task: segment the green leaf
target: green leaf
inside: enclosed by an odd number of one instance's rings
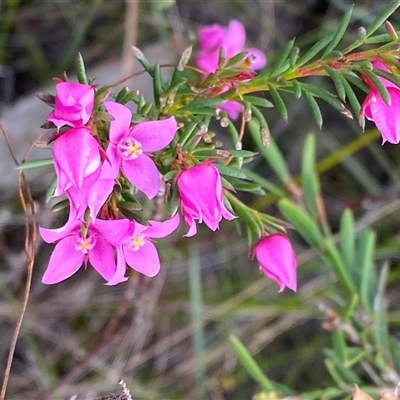
[[[344,79],[338,71],[329,67],[328,65],[324,64],[323,63],[323,67],[328,74],[332,80],[335,86],[338,93],[339,98],[345,101],[346,95],[346,94],[343,83],[343,79]]]
[[[297,80],[292,80],[293,93],[296,99],[298,99],[300,98],[302,94],[302,90],[301,85]]]
[[[65,199],[58,202],[52,206],[51,211],[55,212],[60,211],[68,207],[69,207],[69,200],[67,199]]]
[[[336,276],[347,289],[350,294],[352,294],[356,291],[356,287],[352,277],[350,273],[346,268],[340,255],[340,254],[332,240],[329,238],[324,239],[325,249],[325,255],[334,269]]]
[[[252,356],[242,343],[236,336],[230,335],[229,340],[234,351],[239,361],[245,370],[247,371],[254,381],[258,383],[263,390],[268,391],[274,391],[276,390],[274,385],[264,374]]]
[[[270,181],[260,176],[260,175],[253,171],[249,170],[243,168],[243,170],[248,177],[250,179],[261,187],[274,194],[279,197],[284,197],[286,194],[286,192],[276,185]]]
[[[359,304],[359,297],[358,293],[354,293],[351,297],[350,301],[347,301],[347,306],[343,313],[342,318],[344,322],[348,322],[354,314],[355,311]]]
[[[344,109],[344,105],[331,93],[327,90],[321,87],[315,85],[311,85],[306,83],[300,83],[301,87],[302,85],[302,90],[307,92],[313,96],[315,97],[319,97],[332,106],[342,112]]]
[[[303,238],[313,247],[318,250],[322,249],[323,238],[319,229],[317,225],[305,211],[287,198],[284,198],[279,201],[278,206],[279,210],[283,215],[294,227]]]
[[[270,71],[268,75],[271,77],[278,75],[285,71],[286,71],[290,64],[289,65],[288,59],[290,56],[292,52],[295,40],[296,39],[292,39],[292,40],[288,42],[276,56],[277,61]]]
[[[308,105],[311,110],[313,116],[320,129],[321,129],[323,122],[323,118],[319,107],[313,96],[307,91],[303,89],[302,93],[304,98],[308,104]]]
[[[332,337],[333,341],[333,347],[338,360],[343,364],[347,362],[346,341],[344,332],[340,330],[338,330],[333,333]]]
[[[86,74],[86,70],[83,58],[80,52],[78,55],[76,61],[76,70],[77,78],[79,83],[88,85],[89,83],[89,81]]]
[[[292,70],[296,68],[296,64],[299,57],[300,51],[301,50],[297,47],[294,47],[291,52],[289,59],[290,68],[292,69]]]
[[[372,313],[373,305],[373,300],[375,292],[375,271],[374,260],[375,248],[376,234],[372,231],[368,229],[364,229],[360,235],[359,254],[358,258],[360,267],[360,297],[361,303],[367,312]]]
[[[357,97],[349,83],[344,78],[343,83],[346,94],[346,96],[350,104],[354,118],[357,121],[359,118],[361,107]],[[365,123],[365,121],[360,121],[361,126],[364,127]]]
[[[245,61],[243,60],[247,57],[248,53],[247,51],[236,54],[236,55],[230,59],[229,59],[225,66],[225,68],[229,68],[237,64],[241,61]]]
[[[260,127],[255,121],[251,120],[247,125],[248,128],[261,154],[284,184],[291,179],[291,177],[287,165],[283,156],[275,142],[271,137],[270,143],[268,148],[264,147],[262,141],[260,133]]]
[[[332,40],[325,50],[323,55],[325,55],[333,51],[340,42],[342,39],[345,33],[351,19],[352,12],[353,6],[344,14],[344,15],[340,22],[338,27]]]
[[[210,108],[214,108],[214,107],[219,105],[225,100],[219,97],[217,98],[205,99],[199,100],[195,100],[190,103],[179,109],[179,112],[194,112],[198,113],[199,110]],[[214,116],[215,114],[215,109],[210,109],[213,113]]]
[[[155,104],[158,109],[160,106],[160,98],[162,94],[162,86],[161,69],[159,64],[155,64],[152,75],[153,79],[153,91]]]
[[[355,261],[355,234],[354,217],[352,211],[347,208],[343,213],[341,218],[340,229],[340,236],[341,240],[340,244],[341,256],[346,269],[352,272],[354,277]]]
[[[286,106],[282,98],[278,92],[273,86],[269,86],[269,90],[270,92],[277,109],[281,117],[286,121],[288,120],[288,114]]]
[[[234,190],[239,191],[243,191],[251,193],[262,196],[266,194],[265,192],[258,184],[251,182],[246,181],[229,176],[224,175],[224,177],[231,185]]]
[[[301,57],[300,58],[296,64],[297,69],[298,68],[302,66],[312,59],[321,51],[332,41],[334,37],[336,32],[333,31],[323,37],[316,43]]]
[[[376,74],[372,71],[366,70],[362,70],[363,73],[368,76],[368,77],[373,83],[386,105],[390,105],[390,96],[385,86]]]
[[[20,164],[15,168],[18,170],[25,170],[30,169],[47,166],[55,164],[54,163],[53,158],[45,158],[47,159],[43,159],[25,162]]]
[[[243,97],[246,101],[255,106],[267,108],[274,108],[274,104],[265,98],[255,96],[247,95]]]
[[[317,203],[317,198],[320,192],[320,186],[318,176],[316,173],[315,163],[316,153],[316,136],[311,134],[307,136],[306,141],[303,152],[302,163],[302,182],[304,198],[306,206],[313,216],[316,219],[318,214]]]
[[[131,46],[131,48],[135,57],[146,71],[152,76],[154,69],[154,65],[150,63],[150,62],[145,56],[141,50],[135,46]]]
[[[55,176],[50,183],[48,188],[46,192],[45,199],[46,203],[48,203],[53,196],[55,191],[55,189],[57,185],[57,179]]]
[[[223,164],[215,164],[215,165],[218,169],[222,175],[242,179],[248,180],[247,176],[246,175],[242,170],[238,170],[237,168],[234,168],[222,165]]]
[[[378,16],[374,18],[373,22],[368,28],[366,31],[366,37],[370,36],[385,23],[385,22],[396,10],[400,5],[400,4],[399,0],[392,0],[387,6]]]

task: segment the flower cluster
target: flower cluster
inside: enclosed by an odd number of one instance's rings
[[[235,208],[226,199],[223,188],[236,189],[220,173],[220,161],[225,156],[200,134],[196,135],[198,117],[192,119],[176,115],[166,107],[133,113],[120,99],[122,95],[111,96],[110,91],[87,83],[86,77],[78,82],[58,81],[52,109],[46,120],[54,130],[50,138],[57,181],[53,196],[64,196],[68,199],[69,213],[67,223],[59,229],[39,228],[44,242],[56,244],[42,281],[47,284],[54,284],[69,278],[83,266],[91,265],[105,280],[107,285],[113,285],[126,281],[127,266],[149,277],[154,277],[160,270],[160,261],[154,240],[168,236],[178,228],[181,214],[188,228],[185,236],[190,237],[197,233],[197,223],[204,223],[213,231],[217,230],[222,219],[233,220],[237,218]],[[261,238],[254,248],[254,253],[266,275],[278,282],[281,291],[286,287],[296,291],[296,263],[289,240],[280,232]],[[196,60],[204,73],[214,73],[218,67],[219,49],[224,48],[225,57],[230,58],[243,51],[245,43],[245,32],[241,23],[233,20],[227,29],[215,24],[204,28],[199,33],[199,51]],[[147,218],[150,201],[164,192],[164,203],[173,203],[169,208],[175,211],[170,218],[162,222]],[[265,56],[257,49],[246,49],[243,72],[265,66]],[[220,105],[234,120],[244,108],[240,103],[227,102]],[[195,152],[198,145],[214,154],[205,158]]]

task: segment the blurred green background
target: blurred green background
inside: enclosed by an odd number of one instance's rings
[[[299,288],[297,294],[287,292],[278,295],[278,286],[261,274],[255,261],[249,260],[246,238],[234,231],[228,223],[223,223],[219,232],[213,233],[203,227],[193,239],[182,238],[184,228],[172,237],[157,244],[163,263],[162,273],[150,280],[132,273],[129,282],[115,287],[106,287],[93,270],[81,270],[66,282],[50,288],[40,283],[52,247],[39,244],[31,296],[15,355],[7,399],[69,399],[76,395],[78,400],[97,398],[119,390],[117,382],[123,377],[134,399],[251,399],[260,389],[237,362],[228,340],[230,333],[239,337],[271,380],[290,386],[297,392],[336,386],[325,366],[323,349],[331,344],[332,336],[324,321],[332,315],[334,304],[348,301],[332,297],[328,290],[334,278],[313,251],[294,233],[290,233],[299,259]],[[338,18],[355,3],[354,15],[344,41],[353,41],[360,26],[368,26],[384,5],[384,1],[308,0],[154,1],[29,1],[1,0],[0,5],[0,117],[5,118],[22,99],[40,103],[33,95],[45,85],[54,93],[50,80],[65,71],[73,75],[76,52],[81,52],[89,69],[117,60],[128,73],[132,60],[127,44],[136,44],[144,51],[157,42],[168,56],[176,57],[189,43],[195,43],[197,28],[213,23],[227,24],[231,18],[238,19],[247,27],[248,44],[266,52],[268,64],[273,63],[276,51],[295,36],[301,49],[306,49],[337,26]],[[307,134],[314,133],[317,138],[317,160],[326,162],[321,177],[322,193],[332,230],[337,232],[340,215],[346,207],[352,209],[360,226],[372,226],[378,234],[377,262],[390,260],[392,266],[387,297],[391,333],[398,338],[398,291],[399,229],[398,197],[400,180],[397,146],[381,146],[378,134],[372,134],[373,140],[361,141],[362,132],[357,123],[327,106],[321,106],[325,124],[319,131],[303,101],[287,97],[289,121],[284,123],[273,109],[266,112],[271,131],[282,151],[293,177],[300,174],[303,145]],[[17,183],[0,190],[0,231],[0,371],[5,368],[11,338],[20,310],[26,275],[23,247],[24,221],[17,199]],[[52,218],[44,201],[45,185],[36,179],[32,183],[40,223],[50,225]],[[274,203],[276,198],[267,195],[260,198],[242,197],[259,209],[280,217]],[[253,170],[272,182],[281,184],[262,158],[251,165]],[[400,19],[395,15],[390,21],[397,27]],[[367,377],[366,382],[371,385],[381,385]],[[245,146],[252,147],[251,139],[245,139]],[[44,123],[47,114],[40,116]]]

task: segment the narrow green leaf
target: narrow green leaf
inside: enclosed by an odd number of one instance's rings
[[[57,179],[55,176],[50,183],[48,188],[46,192],[45,199],[46,203],[48,203],[53,196],[55,191],[55,189],[57,185]]]
[[[151,61],[148,60],[140,49],[134,46],[131,46],[131,48],[135,57],[147,72],[151,75],[153,74],[154,69],[154,65],[149,62]]]
[[[278,206],[279,210],[283,215],[294,227],[303,238],[313,247],[318,250],[322,250],[322,245],[323,239],[320,231],[317,225],[305,211],[287,198],[284,198],[279,201]]]
[[[331,42],[327,47],[324,52],[324,56],[325,55],[333,51],[340,42],[342,39],[350,22],[353,8],[353,5],[344,15],[339,24],[339,25]]]
[[[343,83],[346,94],[346,96],[350,104],[354,118],[357,121],[359,118],[361,107],[360,103],[359,103],[358,99],[349,83],[344,78]],[[364,121],[360,121],[362,127],[363,127],[365,123]]]
[[[329,238],[324,239],[325,249],[325,255],[330,262],[337,276],[340,281],[347,289],[350,294],[352,294],[356,291],[356,287],[354,281],[351,276],[350,271],[347,270],[341,258],[340,254],[332,240]]]
[[[319,195],[320,190],[320,186],[318,176],[316,173],[315,165],[316,151],[316,138],[314,134],[309,134],[306,139],[302,159],[302,174],[301,172],[302,179],[303,193],[306,206],[315,219],[317,216],[318,212],[317,205],[317,198]]]
[[[248,54],[248,52],[247,51],[236,54],[234,57],[233,57],[226,63],[225,68],[229,68],[233,66],[241,61],[245,61],[244,60]]]
[[[269,192],[274,194],[279,197],[284,197],[286,194],[286,192],[276,185],[270,181],[262,177],[254,171],[245,169],[243,167],[243,170],[248,177],[250,179]]]
[[[230,335],[229,340],[234,351],[239,361],[244,368],[249,374],[253,380],[257,382],[263,390],[268,391],[274,391],[276,390],[274,385],[264,374],[252,356],[242,343],[236,336]]]
[[[255,96],[247,95],[243,97],[246,101],[255,106],[267,108],[274,108],[274,104],[265,98]]]
[[[302,90],[301,85],[297,80],[292,80],[293,93],[296,99],[298,99],[300,98],[302,94]]]
[[[152,73],[153,81],[153,91],[155,104],[158,109],[160,106],[160,98],[162,94],[162,86],[161,69],[159,64],[154,65],[153,75]]]
[[[220,98],[211,98],[209,99],[195,100],[190,103],[179,109],[180,113],[182,111],[190,112],[188,111],[194,111],[197,113],[199,109],[203,109],[210,108],[217,106],[223,102],[224,100]],[[213,111],[214,115],[215,113],[215,109],[211,111]]]
[[[323,122],[323,118],[319,107],[318,104],[314,98],[308,91],[304,90],[302,90],[303,96],[311,110],[313,117],[320,129],[321,129]]]
[[[382,98],[384,102],[388,105],[390,105],[390,96],[385,86],[381,81],[377,75],[372,71],[366,70],[362,70],[363,73],[368,76],[368,78],[372,81]]]
[[[351,272],[354,277],[355,261],[355,228],[354,217],[352,211],[347,208],[343,213],[341,218],[340,227],[340,237],[341,239],[340,244],[341,256],[346,269]]]
[[[301,50],[297,47],[293,47],[293,48],[290,55],[289,59],[290,67],[292,70],[296,68],[296,64],[299,57],[300,51]]]
[[[236,178],[248,180],[247,176],[246,175],[242,170],[238,170],[237,168],[234,168],[222,165],[223,164],[215,164],[215,165],[218,169],[222,175],[228,176]]]
[[[360,235],[359,253],[360,273],[360,297],[361,303],[367,312],[372,313],[373,305],[373,300],[375,292],[375,270],[374,259],[376,235],[374,232],[368,229],[364,229]]]
[[[335,364],[332,360],[328,359],[325,359],[325,365],[328,371],[332,378],[339,387],[340,387],[344,384],[343,383],[342,379],[336,368]]]
[[[86,70],[83,58],[80,52],[78,55],[76,61],[76,71],[78,82],[82,84],[86,84],[86,86],[89,82],[89,81],[86,74]]]
[[[334,37],[336,32],[333,31],[323,37],[316,43],[301,57],[300,58],[296,64],[297,69],[298,68],[302,66],[312,59],[321,51],[332,41]]]
[[[354,315],[354,311],[355,311],[359,304],[359,295],[356,293],[354,293],[351,297],[350,301],[347,302],[347,306],[342,316],[342,318],[344,322],[348,322],[353,315]]]
[[[58,202],[52,206],[51,211],[54,212],[60,211],[68,207],[69,207],[69,200],[67,199],[65,199]]]
[[[347,362],[346,342],[344,333],[342,330],[338,330],[333,333],[332,337],[333,341],[333,346],[337,359],[343,364]]]
[[[286,106],[282,98],[278,92],[273,86],[269,86],[269,90],[270,92],[277,109],[281,117],[286,121],[288,120],[288,114]]]
[[[264,158],[275,172],[282,182],[288,182],[291,178],[286,162],[283,156],[275,142],[271,137],[270,143],[268,148],[264,147],[261,137],[260,132],[260,126],[252,119],[247,125],[248,129],[260,152]]]
[[[374,18],[373,23],[367,28],[366,32],[366,36],[367,38],[372,35],[375,31],[381,27],[385,22],[396,10],[400,5],[400,4],[399,0],[391,0],[387,6],[378,16]]]
[[[344,109],[344,105],[338,100],[336,96],[335,96],[327,90],[322,87],[305,83],[300,83],[301,87],[302,85],[302,90],[307,92],[313,96],[314,97],[319,97],[332,106],[342,112]]]
[[[338,93],[339,98],[345,101],[346,95],[346,94],[343,83],[343,78],[339,72],[325,64],[323,64],[323,66],[325,70],[328,74],[332,80],[335,86]]]
[[[234,190],[239,191],[243,191],[261,196],[266,194],[264,190],[256,183],[251,182],[239,179],[236,178],[231,176],[223,175],[223,176],[231,185]]]
[[[53,158],[45,158],[47,159],[43,159],[25,162],[21,164],[20,164],[15,168],[18,170],[25,170],[30,169],[47,166],[55,164],[54,163]]]
[[[296,39],[292,39],[292,40],[288,42],[276,56],[277,61],[270,71],[269,72],[269,76],[272,77],[276,75],[278,75],[285,71],[289,66],[288,58],[292,52],[295,40]]]

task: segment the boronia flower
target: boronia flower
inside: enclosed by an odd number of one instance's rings
[[[178,128],[177,122],[173,116],[164,120],[143,122],[131,127],[132,112],[126,107],[118,103],[108,101],[103,103],[107,110],[114,118],[110,125],[110,143],[106,151],[111,167],[116,178],[120,169],[127,180],[131,182],[136,188],[140,190],[150,199],[156,196],[161,186],[161,179],[160,174],[154,162],[146,153],[160,150],[166,147],[172,140]]]
[[[242,23],[236,20],[231,20],[227,28],[217,24],[201,27],[198,33],[199,45],[199,49],[195,59],[197,65],[205,74],[214,73],[217,69],[220,49],[224,48],[225,54],[225,58],[229,59],[242,52],[247,51],[248,57],[251,57],[252,63],[250,68],[254,70],[260,69],[264,67],[266,63],[266,57],[260,50],[253,48],[245,48],[246,34],[245,29]],[[221,110],[225,111],[229,116],[233,120],[237,119],[240,114],[243,110],[243,106],[240,103],[232,101],[227,101],[220,105]],[[227,86],[224,90],[230,89]]]
[[[94,105],[94,89],[91,85],[87,85],[78,83],[64,82],[59,82],[56,86],[55,106],[53,111],[48,115],[47,120],[54,123],[58,130],[64,125],[76,128],[84,126],[90,120]]]
[[[180,220],[179,214],[176,215],[170,219],[163,222],[149,220],[149,226],[145,226],[133,221],[129,221],[129,228],[117,247],[117,268],[115,274],[106,285],[114,285],[127,280],[129,278],[125,277],[126,265],[139,272],[149,277],[153,277],[159,273],[161,267],[157,250],[151,239],[165,237],[172,233],[178,227]]]
[[[385,86],[390,96],[390,103],[388,106],[383,100],[375,86],[369,79],[365,79],[371,90],[364,101],[361,109],[360,118],[361,120],[364,116],[375,123],[382,136],[382,145],[387,141],[393,144],[398,144],[400,141],[400,88],[386,79],[378,77]],[[374,68],[378,68],[390,72],[388,68],[383,64],[379,62],[374,62],[373,64]]]
[[[296,276],[297,264],[296,257],[289,240],[284,234],[276,233],[262,238],[253,248],[253,254],[259,262],[261,271],[268,277],[276,281],[280,287],[279,292],[282,292],[287,287],[293,291],[297,291],[297,274]]]
[[[227,210],[224,204],[223,188],[221,178],[218,170],[215,166],[204,163],[190,168],[180,173],[177,178],[177,185],[180,198],[181,208],[185,221],[189,226],[189,231],[185,236],[191,237],[197,233],[196,221],[203,222],[213,231],[219,229],[219,222],[224,218],[228,220],[237,218]]]
[[[87,227],[82,225],[82,222],[78,220],[69,222],[64,227],[57,229],[48,229],[40,227],[39,231],[44,241],[48,243],[57,243],[50,258],[48,267],[41,281],[46,284],[56,284],[70,277],[78,271],[82,264],[86,266],[88,262],[92,265],[103,278],[108,281],[114,276],[117,268],[114,253],[114,248],[122,240],[129,228],[129,220],[124,219],[122,220],[97,220],[95,224],[91,224]]]

